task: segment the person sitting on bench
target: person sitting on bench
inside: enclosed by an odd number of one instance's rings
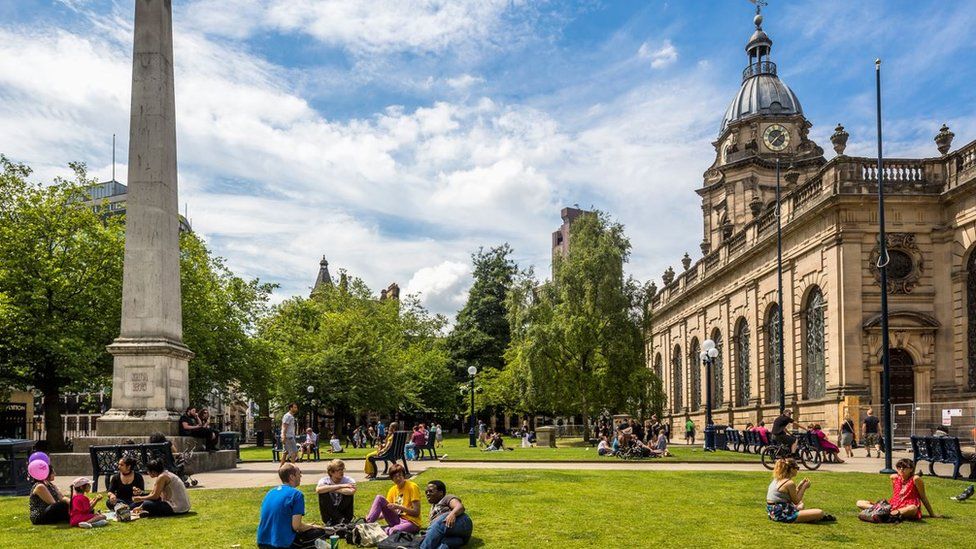
[[[364,470],[367,480],[376,479],[377,471],[376,459],[378,455],[383,455],[392,448],[395,434],[398,426],[397,422],[392,422],[389,426],[387,437],[385,442],[376,450],[367,454],[364,464]]]
[[[345,476],[345,464],[342,460],[334,459],[327,466],[327,474],[319,480],[316,489],[318,496],[321,517],[324,524],[328,526],[353,522],[354,496],[357,488],[355,479]]]
[[[473,531],[473,524],[459,497],[447,493],[445,484],[439,480],[431,480],[426,487],[425,494],[431,509],[429,516],[430,523],[419,549],[452,549],[463,546],[469,542]]]
[[[304,458],[310,461],[313,459],[315,449],[318,444],[318,435],[309,427],[305,431],[306,438],[301,444],[301,455],[299,458],[299,462]]]

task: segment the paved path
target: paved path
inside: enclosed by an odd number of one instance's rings
[[[511,462],[493,461],[471,462],[453,462],[449,460],[436,462],[432,461],[410,462],[411,473],[421,473],[432,467],[441,468],[493,469],[500,470],[577,470],[582,471],[605,470],[660,471],[765,471],[759,463],[682,463],[665,460],[629,461],[609,459],[605,462]],[[202,473],[194,476],[200,483],[199,489],[232,488],[274,486],[280,482],[277,476],[277,464],[269,462],[250,462],[240,464],[234,469]],[[820,471],[876,473],[883,467],[884,459],[855,457],[842,464],[824,464]],[[325,473],[327,461],[299,463],[303,473],[303,484],[315,484]],[[347,474],[358,481],[364,480],[362,469],[363,460],[347,460]],[[896,453],[895,460],[908,454]],[[863,456],[862,450],[858,455]]]

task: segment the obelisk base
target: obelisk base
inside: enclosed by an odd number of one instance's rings
[[[153,338],[118,338],[107,348],[114,358],[112,398],[112,408],[98,419],[97,430],[99,436],[146,436],[158,432],[168,436],[178,435],[179,431],[178,419],[188,404],[188,361],[195,355],[180,342],[167,339]]]

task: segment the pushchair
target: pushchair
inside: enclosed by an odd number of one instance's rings
[[[192,453],[195,448],[195,445],[188,446],[181,452],[174,453],[174,469],[173,473],[176,474],[187,488],[198,485],[198,481],[186,472],[189,464],[192,458]]]

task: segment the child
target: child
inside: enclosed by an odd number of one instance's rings
[[[892,516],[896,516],[904,520],[918,520],[922,518],[922,508],[923,504],[931,518],[939,518],[934,512],[927,498],[923,481],[920,475],[915,475],[915,464],[913,460],[904,457],[896,463],[896,473],[890,476],[893,493],[890,502],[892,510]],[[855,504],[861,509],[869,509],[875,502],[860,500]]]
[[[85,494],[91,490],[92,481],[84,477],[79,477],[74,480],[71,485],[74,493],[71,500],[70,513],[70,525],[85,528],[100,527],[108,525],[104,514],[95,514],[92,506],[102,499],[102,495],[98,495],[91,501]]]

